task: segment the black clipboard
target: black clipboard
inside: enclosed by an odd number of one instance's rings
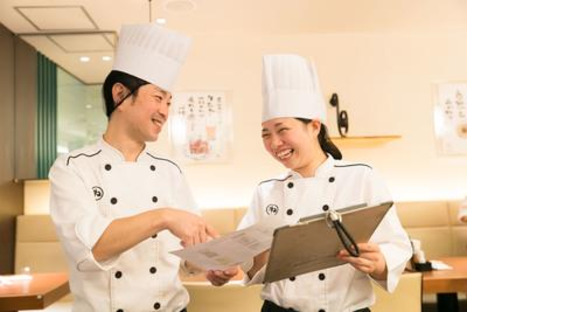
[[[336,257],[339,251],[344,248],[335,230],[327,220],[327,212],[301,219],[297,224],[281,227],[275,230],[274,235],[264,279],[264,283],[269,283],[306,273],[340,265],[345,263]],[[343,224],[357,243],[368,242],[378,225],[392,206],[394,202],[390,201],[374,206],[358,205],[336,210],[341,216]]]

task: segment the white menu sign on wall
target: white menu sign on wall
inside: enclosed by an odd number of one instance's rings
[[[435,133],[438,153],[444,155],[467,155],[467,83],[442,83],[435,86],[435,100],[434,117]]]
[[[195,162],[213,162],[226,160],[232,135],[231,130],[231,112],[226,91],[195,91],[193,92],[178,92],[173,95],[170,117],[170,134],[174,156],[182,160],[191,160]]]

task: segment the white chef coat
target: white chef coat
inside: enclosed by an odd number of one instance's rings
[[[158,233],[112,259],[99,263],[93,258],[92,249],[110,223],[115,219],[133,215],[160,207],[170,207],[196,212],[197,208],[181,169],[173,161],[156,156],[145,147],[135,162],[126,162],[122,153],[101,139],[95,145],[83,148],[58,158],[50,171],[49,177],[51,184],[50,212],[68,259],[71,291],[74,296],[73,311],[111,311],[115,312],[146,311],[180,311],[188,305],[189,297],[178,276],[181,259],[168,253],[181,248],[179,239],[164,231]]]
[[[338,209],[362,203],[373,205],[392,200],[385,184],[376,171],[366,164],[335,160],[329,154],[327,160],[317,168],[314,177],[303,178],[297,173],[292,171],[278,178],[261,182],[255,192],[250,208],[238,227],[245,228],[265,218],[276,218],[287,224],[293,224],[303,217],[324,212],[330,209]],[[370,276],[347,264],[302,275],[265,285],[261,294],[262,298],[273,302],[282,307],[302,311],[325,311],[329,312],[352,311],[372,306],[375,300]],[[409,238],[400,223],[394,205],[378,226],[370,241],[378,244],[385,258],[388,270],[387,280],[378,282],[382,287],[390,292],[394,290],[409,258],[412,253]],[[246,284],[262,283],[265,270],[263,267],[250,281],[245,277]]]

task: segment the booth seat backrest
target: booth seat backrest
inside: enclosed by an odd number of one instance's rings
[[[49,215],[28,215],[17,217],[16,230],[15,255],[15,273],[20,273],[24,267],[30,268],[31,272],[35,273],[56,272],[67,271],[68,269],[64,252],[57,235],[55,228]]]
[[[401,202],[396,204],[399,218],[403,226],[410,237],[421,241],[421,247],[428,259],[450,256],[467,256],[467,226],[459,221],[457,216],[461,201],[456,201],[435,201],[413,202]]]
[[[457,214],[461,200],[448,201],[401,202],[397,203],[398,214],[402,224],[411,238],[422,240],[422,248],[425,252],[428,259],[446,256],[459,256],[467,254],[467,231],[466,226],[457,220]],[[16,237],[15,272],[20,272],[23,267],[29,267],[34,272],[43,272],[66,271],[67,267],[64,253],[49,215],[26,215],[17,217]],[[224,234],[234,231],[246,212],[245,207],[203,210],[202,215],[219,233]]]
[[[237,208],[228,208],[214,209],[202,210],[202,215],[205,220],[211,225],[221,234],[226,234],[236,230],[237,226],[245,214],[247,209],[243,207]]]

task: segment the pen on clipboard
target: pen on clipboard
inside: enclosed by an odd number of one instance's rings
[[[333,210],[329,210],[326,215],[326,218],[328,226],[335,229],[338,236],[343,245],[349,254],[354,257],[359,257],[360,253],[358,247],[356,243],[342,222],[342,218],[340,214]]]

